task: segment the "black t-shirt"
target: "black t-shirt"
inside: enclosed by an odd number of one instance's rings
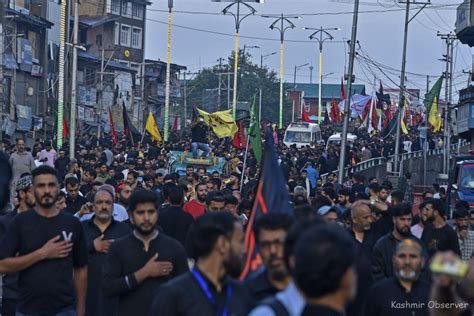
[[[436,228],[431,224],[424,228],[421,239],[425,244],[428,251],[430,257],[438,251],[445,251],[450,250],[459,255],[461,255],[460,250],[458,238],[456,233],[454,229],[447,224],[440,228]]]
[[[39,249],[52,238],[59,236],[64,240],[63,235],[70,236],[74,248],[66,258],[46,260],[41,261],[19,272],[18,284],[20,292],[18,304],[18,310],[22,313],[49,313],[53,314],[62,311],[75,308],[75,291],[73,279],[73,269],[87,266],[87,252],[86,243],[81,225],[78,219],[66,213],[62,212],[51,218],[41,216],[33,209],[15,216],[4,238],[0,244],[0,260],[17,255],[24,256]]]
[[[205,125],[201,124],[196,124],[192,129],[192,142],[205,143],[207,143],[207,128]]]

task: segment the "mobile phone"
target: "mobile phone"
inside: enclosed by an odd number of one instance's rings
[[[469,267],[468,263],[460,259],[456,259],[453,261],[447,262],[443,262],[441,258],[437,257],[432,261],[430,265],[430,269],[433,273],[438,274],[443,274],[455,278],[460,279],[465,277],[468,271]]]

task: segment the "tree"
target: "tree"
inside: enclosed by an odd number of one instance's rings
[[[251,55],[247,52],[243,56],[243,50],[239,50],[238,93],[237,101],[241,102],[248,102],[250,107],[254,95],[259,93],[259,89],[262,89],[262,112],[261,119],[273,122],[277,122],[279,117],[279,79],[277,73],[265,67],[262,68],[251,61]],[[200,107],[203,103],[202,99],[203,93],[206,89],[217,89],[219,83],[218,72],[231,72],[231,90],[233,86],[234,53],[232,53],[227,59],[227,64],[218,65],[208,68],[203,68],[197,76],[188,83],[188,91],[192,90],[188,97],[188,104]],[[227,109],[227,90],[222,84],[221,89],[221,102],[217,108],[221,110]],[[287,103],[285,109],[284,117],[286,122],[290,120],[291,110]],[[225,84],[227,81],[226,76],[223,77]]]

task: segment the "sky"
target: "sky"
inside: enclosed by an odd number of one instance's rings
[[[285,40],[285,81],[293,82],[295,65],[313,64],[313,83],[318,83],[319,55],[317,41],[309,40],[310,31],[301,29],[305,27],[341,28],[341,30],[331,32],[335,40],[323,42],[323,71],[325,83],[340,83],[348,58],[348,46],[345,42],[351,37],[353,14],[353,0],[266,0],[266,4],[252,4],[257,11],[256,15],[249,17],[242,22],[240,46],[260,46],[248,50],[253,56],[253,63],[260,63],[260,55],[279,51],[279,32],[268,27],[274,20],[260,17],[264,14],[297,14],[303,18],[294,21],[296,28],[286,31]],[[220,12],[228,3],[217,3],[210,0],[174,0],[174,6],[172,40],[172,62],[187,66],[189,71],[193,73],[204,67],[210,67],[218,63],[218,58],[229,56],[235,47],[235,28],[234,19],[230,16],[225,16]],[[399,84],[399,74],[401,69],[405,6],[394,0],[361,0],[357,37],[360,54],[382,66],[383,73],[359,57],[355,63],[356,83],[365,83],[368,92],[372,91],[375,76],[378,88],[380,79],[385,87],[396,88],[394,83]],[[456,18],[456,7],[462,0],[431,0],[432,5],[428,6],[410,22],[407,51],[407,88],[418,88],[425,94],[426,86],[426,75],[431,75],[431,86],[444,70],[445,64],[439,60],[446,51],[446,43],[437,36],[437,32],[446,33],[453,31]],[[168,0],[156,0],[148,7],[147,16],[146,45],[146,58],[166,60],[167,25],[166,26]],[[457,42],[454,51],[455,85],[453,98],[457,100],[457,91],[467,85],[468,75],[461,73],[472,68],[472,57],[470,47]],[[310,68],[306,66],[298,70],[296,82],[310,82]],[[279,72],[279,58],[277,54],[265,59],[264,64],[271,69]],[[417,10],[411,10],[412,17]]]

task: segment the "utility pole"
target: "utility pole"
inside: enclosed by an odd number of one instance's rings
[[[437,35],[446,42],[446,54],[444,59],[442,59],[446,62],[446,66],[444,74],[445,80],[445,98],[446,106],[444,112],[443,134],[444,134],[443,141],[444,139],[443,162],[443,173],[447,174],[449,171],[450,151],[451,139],[451,114],[452,92],[453,51],[454,43],[456,37],[453,33],[444,34],[438,33]]]
[[[75,159],[75,143],[76,121],[76,106],[77,96],[76,98],[77,90],[77,59],[78,31],[79,25],[78,0],[74,0],[74,14],[73,37],[73,53],[72,62],[71,99],[70,122],[70,131],[69,154],[71,159]]]
[[[268,18],[276,18],[276,20],[270,25],[270,29],[279,31],[280,35],[280,93],[279,116],[279,128],[282,129],[283,127],[283,91],[284,69],[284,46],[285,32],[290,29],[294,29],[295,27],[294,23],[289,19],[302,19],[298,16],[286,16],[282,13],[280,16],[276,15],[264,15],[261,17]]]
[[[236,115],[237,99],[237,91],[238,73],[239,51],[239,32],[242,21],[248,17],[255,14],[256,10],[251,6],[241,0],[234,0],[232,3],[223,9],[222,12],[225,15],[229,15],[233,16],[235,24],[235,40],[234,63],[234,76],[233,99],[232,105],[233,109],[233,118],[235,119]],[[242,17],[241,15],[240,8],[241,5],[245,6],[249,12]],[[233,6],[237,6],[236,13],[231,12],[230,10]]]
[[[187,83],[186,72],[185,70],[183,74],[184,78],[184,119],[183,128],[184,128],[186,124],[187,114]]]
[[[106,50],[102,49],[101,56],[101,63],[100,82],[100,93],[98,117],[98,130],[97,137],[99,142],[101,135],[101,124],[102,118],[103,98],[103,94],[104,84],[103,86],[104,69],[105,51]]]
[[[350,103],[352,95],[352,79],[354,66],[355,52],[355,48],[357,37],[358,16],[359,6],[359,0],[354,0],[354,9],[352,30],[350,46],[349,66],[348,73],[348,80],[346,94],[347,94],[345,102],[344,111],[344,117],[342,135],[338,177],[338,182],[342,185],[344,178],[345,158],[347,143],[347,139],[348,127],[350,112]]]
[[[259,119],[261,122],[262,106],[262,89],[259,89]]]
[[[4,37],[3,31],[4,15],[4,2],[0,0],[0,141],[4,140],[3,139],[3,128],[4,126],[3,121],[4,123],[3,115],[5,103],[3,90],[4,92],[4,77],[3,73],[4,67],[3,67]]]
[[[171,47],[172,25],[172,18],[173,0],[168,0],[168,28],[167,51],[167,60],[166,75],[165,96],[164,119],[164,124],[163,128],[164,132],[164,141],[167,142],[169,137],[169,115],[170,93],[170,78],[171,56]]]
[[[430,0],[426,3],[416,2],[416,0],[407,0],[406,2],[402,1],[398,2],[406,4],[405,18],[404,29],[404,37],[402,59],[402,63],[400,81],[400,88],[398,109],[397,116],[397,125],[395,149],[394,169],[397,173],[399,170],[399,159],[400,149],[401,127],[402,111],[405,105],[405,79],[406,61],[406,57],[408,34],[408,30],[409,24],[430,2]],[[423,5],[417,12],[414,16],[410,18],[410,4],[421,4]]]
[[[321,124],[322,118],[322,91],[323,69],[322,70],[323,62],[323,45],[324,41],[329,40],[334,40],[333,36],[327,31],[336,31],[341,29],[339,28],[323,28],[322,26],[318,29],[306,27],[302,29],[309,30],[317,30],[308,37],[312,40],[315,39],[319,42],[319,89],[318,94],[319,92],[318,99],[318,123]],[[319,37],[317,36],[319,33]]]
[[[313,82],[313,73],[314,67],[312,66],[309,67],[310,73],[310,84],[314,83]]]

